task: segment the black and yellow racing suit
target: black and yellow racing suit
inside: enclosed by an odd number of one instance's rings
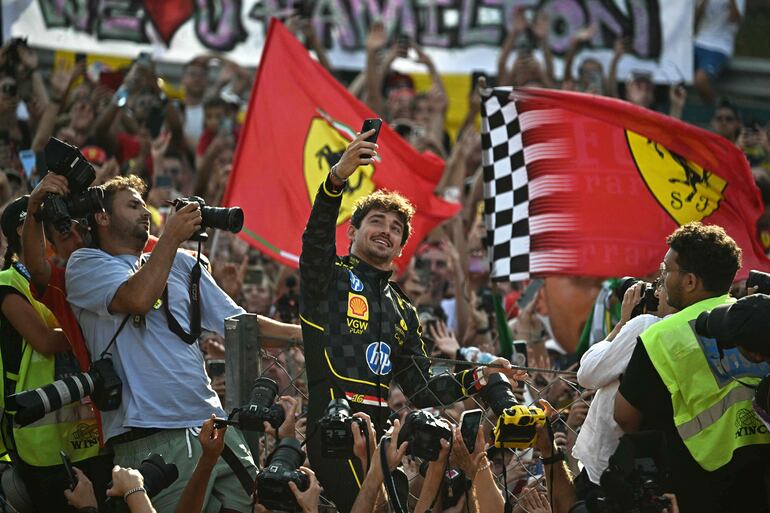
[[[430,362],[426,357],[416,310],[399,288],[389,280],[391,273],[373,267],[353,255],[342,257],[336,255],[335,233],[342,193],[335,194],[327,177],[316,196],[302,240],[300,309],[309,394],[307,454],[328,498],[333,499],[341,513],[346,513],[350,510],[364,476],[357,461],[324,461],[320,455],[320,438],[315,428],[332,398],[346,398],[354,411],[362,411],[370,415],[380,436],[390,413],[387,403],[389,386],[394,378],[414,407],[420,408],[451,404],[473,390],[475,378],[472,370],[432,377],[430,373]]]

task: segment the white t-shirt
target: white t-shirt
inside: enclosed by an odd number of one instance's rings
[[[707,4],[703,13],[697,32],[694,37],[694,44],[705,49],[719,52],[731,57],[733,53],[735,36],[740,24],[730,22],[730,5],[733,0],[707,0]],[[745,0],[734,0],[741,16],[745,15]]]
[[[620,438],[624,433],[614,420],[614,406],[615,396],[619,386],[619,378],[624,373],[633,353],[638,337],[649,327],[662,319],[652,315],[644,314],[629,320],[622,328],[613,341],[604,340],[592,345],[582,357],[577,375],[578,383],[585,388],[597,390],[574,446],[572,453],[575,458],[581,461],[593,483],[599,484],[601,475],[608,466],[609,457],[615,452]]]

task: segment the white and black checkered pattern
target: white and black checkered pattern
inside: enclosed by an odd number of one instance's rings
[[[482,160],[484,180],[484,210],[491,269],[491,278],[496,281],[520,281],[530,278],[530,238],[528,177],[525,162],[519,118],[514,101],[510,99],[511,88],[496,88],[487,96],[482,96]]]
[[[564,111],[541,104],[527,103],[526,95],[508,88],[497,88],[482,97],[482,160],[484,176],[485,218],[491,271],[490,276],[495,281],[519,281],[546,274],[570,274],[577,261],[573,233],[576,220],[575,178],[564,171],[570,168],[574,152],[560,125]]]

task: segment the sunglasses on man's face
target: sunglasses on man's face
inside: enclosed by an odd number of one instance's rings
[[[733,116],[715,116],[715,120],[718,122],[728,123],[736,121],[736,118]]]
[[[0,86],[0,90],[7,96],[12,97],[16,97],[18,90],[17,84],[11,82],[7,82]]]

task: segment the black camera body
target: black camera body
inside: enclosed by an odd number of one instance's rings
[[[276,382],[269,378],[261,377],[256,379],[250,395],[249,404],[234,410],[230,417],[231,423],[237,425],[241,430],[260,432],[264,431],[264,422],[268,422],[276,431],[285,420],[285,413],[282,407],[274,402],[278,389]]]
[[[205,200],[197,196],[192,196],[187,198],[177,198],[174,202],[174,206],[176,210],[180,209],[191,203],[197,203],[201,211],[202,222],[200,231],[193,235],[191,240],[200,241],[205,241],[208,237],[205,231],[208,228],[221,229],[236,233],[240,232],[243,226],[244,218],[243,210],[239,207],[213,207],[205,205]]]
[[[397,443],[398,448],[404,441],[408,442],[407,454],[427,460],[434,461],[438,459],[441,448],[441,439],[452,441],[452,434],[449,424],[443,419],[423,410],[417,410],[409,413],[405,419],[400,431]]]
[[[137,468],[143,477],[144,487],[149,498],[153,497],[172,484],[178,479],[179,475],[176,464],[166,463],[161,454],[151,453],[141,463]],[[109,513],[115,513],[128,512],[129,510],[125,502],[120,498],[109,497],[105,503],[105,510]],[[112,487],[111,481],[107,487]]]
[[[625,277],[621,278],[619,286],[616,291],[618,299],[622,302],[625,294],[628,289],[639,282],[643,283],[643,288],[640,301],[634,308],[631,314],[631,319],[643,313],[647,313],[657,311],[659,304],[659,300],[655,294],[657,283],[648,283],[633,277]]]
[[[101,358],[92,363],[89,373],[93,376],[95,385],[94,390],[91,395],[92,403],[101,411],[109,411],[117,409],[120,406],[122,398],[122,382],[115,370],[111,359],[105,358]]]
[[[758,287],[757,293],[766,294],[770,294],[770,274],[755,270],[750,270],[746,285],[747,288],[754,287]]]
[[[351,407],[346,399],[332,399],[328,405],[324,416],[319,420],[318,425],[321,436],[321,446],[324,457],[332,459],[349,459],[353,457],[353,449],[354,441],[351,427],[354,423],[363,429],[364,421],[351,415]]]
[[[305,455],[298,440],[291,438],[282,438],[273,452],[268,458],[264,468],[260,469],[256,478],[256,486],[258,502],[268,509],[295,512],[302,511],[295,497],[288,484],[293,481],[300,491],[306,491],[309,487],[310,482],[308,476],[298,469],[305,460]]]
[[[10,395],[6,399],[6,409],[14,414],[14,422],[20,426],[25,426],[37,421],[49,413],[90,395],[95,406],[102,411],[114,410],[120,406],[122,395],[122,382],[114,370],[110,359],[100,359],[93,363],[91,369],[85,373],[76,373],[39,388],[25,391]]]
[[[770,356],[770,339],[768,335],[770,331],[770,295],[759,293],[755,293],[741,298],[733,303],[722,304],[709,311],[701,312],[696,319],[694,325],[695,332],[699,335],[708,338],[714,339],[720,352],[739,346],[746,350],[766,356]]]
[[[40,221],[51,223],[58,232],[65,234],[69,232],[72,218],[84,218],[97,212],[103,211],[103,204],[104,190],[98,187],[88,187],[96,178],[95,169],[76,147],[52,137],[48,142],[45,148],[45,156],[47,168],[51,171],[67,178],[70,193],[67,197],[48,193],[37,216]]]
[[[528,448],[535,444],[537,433],[537,427],[545,424],[545,414],[542,409],[532,406],[519,405],[513,393],[511,384],[507,377],[500,373],[493,373],[488,379],[487,383],[481,391],[480,395],[498,417],[497,422],[492,432],[494,448]]]
[[[610,458],[608,467],[602,475],[600,480],[603,496],[597,498],[595,507],[589,507],[589,510],[610,513],[659,513],[670,506],[669,500],[662,496],[662,486],[668,478],[665,440],[661,432],[641,432],[623,435],[614,454]]]

